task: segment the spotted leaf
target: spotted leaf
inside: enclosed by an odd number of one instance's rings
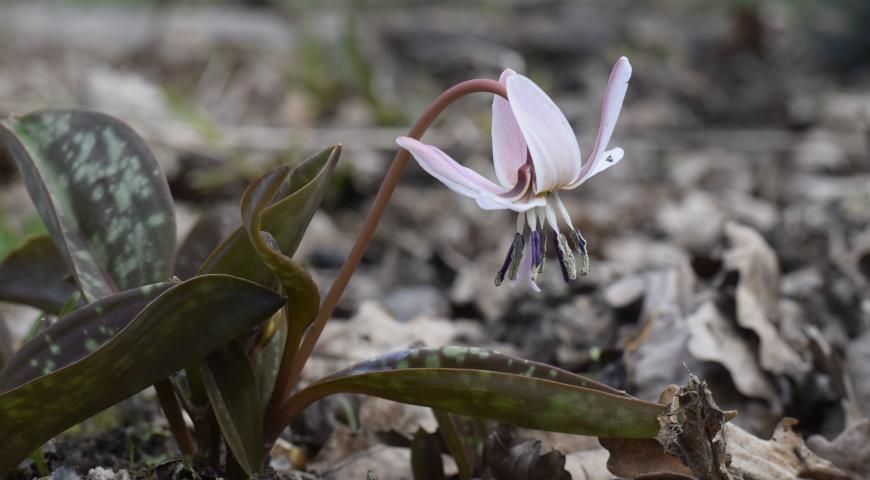
[[[252,282],[225,275],[204,275],[171,287],[150,303],[130,322],[98,350],[71,364],[18,386],[0,395],[0,476],[9,471],[41,444],[67,428],[201,359],[213,350],[254,327],[280,308],[285,298]]]
[[[395,353],[357,365],[321,380],[294,394],[285,405],[277,425],[285,425],[310,403],[327,395],[340,392],[366,394],[400,402],[425,406],[461,415],[494,420],[526,428],[585,435],[632,438],[652,438],[658,433],[661,406],[636,399],[618,391],[560,369],[487,350],[462,347],[446,347],[439,349],[413,349]]]
[[[0,300],[30,305],[49,313],[56,314],[60,311],[76,290],[68,269],[60,253],[49,236],[38,236],[30,239],[7,256],[0,264]]]
[[[149,303],[172,286],[170,282],[135,288],[106,298],[82,307],[61,318],[58,322],[37,334],[21,348],[0,373],[0,392],[5,392],[36,378],[62,368],[79,360],[100,348],[125,326]]]
[[[93,301],[123,290],[168,280],[175,249],[175,218],[169,187],[159,166],[143,140],[127,125],[105,114],[75,110],[48,110],[0,120],[0,146],[8,152],[18,168],[42,219],[87,301]]]

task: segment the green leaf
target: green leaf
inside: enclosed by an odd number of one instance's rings
[[[243,223],[251,243],[262,261],[266,264],[278,280],[284,293],[288,298],[288,325],[291,335],[301,335],[316,315],[320,302],[318,289],[309,274],[289,257],[282,253],[280,246],[272,233],[262,229],[262,220],[264,210],[283,184],[290,171],[287,166],[279,166],[254,180],[245,191],[241,203],[241,214]],[[312,212],[319,206],[319,201],[315,204],[311,204]],[[296,212],[310,218],[308,212]],[[303,231],[307,226],[307,222],[302,227]]]
[[[208,275],[194,278],[170,288],[145,307],[129,324],[98,350],[74,363],[28,382],[0,395],[0,475],[6,473],[38,446],[65,429],[170,375],[174,372],[201,359],[216,348],[227,343],[257,325],[283,305],[284,298],[267,289],[248,281],[225,275]]]
[[[249,243],[273,279],[264,285],[273,285],[276,277],[287,297],[287,322],[292,340],[291,349],[295,348],[305,329],[314,317],[320,304],[320,296],[314,282],[305,270],[281,252],[281,248],[272,233],[261,231],[264,212],[283,185],[303,182],[308,176],[309,167],[291,172],[289,166],[283,165],[273,169],[251,182],[242,198],[242,219]],[[262,424],[263,418],[259,395],[262,386],[257,384],[257,379],[252,368],[229,368],[228,365],[249,365],[247,354],[240,348],[221,348],[207,357],[203,374],[210,403],[214,406],[224,437],[240,465],[250,476],[259,471],[262,462],[263,440]],[[298,189],[287,199],[294,199],[297,206],[284,220],[276,234],[280,234],[287,225],[297,229],[293,236],[284,236],[292,241],[288,246],[294,249],[317,207],[328,184],[329,176],[321,173]],[[274,380],[275,376],[268,372],[261,372],[259,377]],[[283,357],[284,345],[272,345],[279,350],[278,356]],[[251,408],[253,398],[257,398],[257,408]],[[301,178],[292,180],[298,171]],[[280,369],[281,361],[275,367]]]
[[[0,121],[0,146],[8,152],[16,164],[42,219],[87,301],[103,298],[119,291],[168,280],[175,249],[175,217],[169,187],[159,166],[144,142],[130,127],[116,119],[101,113],[73,110],[46,110]]]
[[[69,271],[60,253],[49,236],[39,236],[31,238],[7,256],[0,264],[0,300],[30,305],[52,314],[57,314],[76,291],[75,286],[70,277]]]
[[[340,392],[372,395],[395,401],[431,407],[461,415],[489,419],[527,428],[585,435],[634,438],[654,437],[659,431],[658,415],[662,410],[661,406],[632,398],[619,391],[557,368],[488,350],[465,347],[446,347],[439,349],[415,349],[398,352],[365,362],[316,382],[290,397],[279,417],[283,426],[310,403],[327,395]]]
[[[252,366],[244,349],[239,341],[234,340],[206,357],[207,368],[203,369],[203,377],[211,405],[228,445],[239,464],[248,475],[252,476],[261,471],[265,450],[263,444],[263,415],[257,380]]]
[[[316,286],[306,272],[281,251],[292,255],[327,190],[341,147],[333,147],[316,155],[291,171],[287,166],[279,166],[255,180],[245,191],[241,208],[244,225],[223,242],[200,268],[200,272],[225,272],[244,277],[266,286],[273,286],[277,277],[288,297],[286,310],[292,318],[288,319],[294,346],[319,307],[319,296]],[[224,436],[242,467],[247,470],[251,467],[251,448],[263,448],[262,430],[255,446],[250,443],[251,432],[242,435],[242,425],[263,422],[262,409],[233,408],[232,402],[239,400],[237,390],[244,388],[252,390],[244,393],[247,399],[259,394],[260,388],[272,390],[249,380],[248,371],[230,370],[213,366],[248,362],[245,351],[220,349],[208,357],[203,369],[203,377],[212,377],[212,387],[206,390],[211,403],[228,405],[220,422]],[[260,369],[259,380],[273,381],[278,373]],[[283,344],[271,346],[279,350],[277,357],[283,357]],[[260,367],[269,367],[270,363],[260,363]],[[281,362],[276,362],[275,368],[280,369]],[[259,463],[252,466],[259,470]]]
[[[204,213],[199,219],[188,234],[178,250],[173,271],[175,276],[183,280],[190,278],[195,275],[197,270],[209,255],[220,243],[241,225],[238,209],[226,206],[213,209]]]
[[[542,363],[532,361],[490,350],[475,347],[447,346],[443,347],[409,349],[388,354],[359,363],[347,369],[332,375],[327,378],[373,372],[413,368],[441,368],[482,370],[514,374],[549,380],[619,396],[628,396],[625,392],[568,371]]]
[[[283,312],[277,312],[270,321],[274,324],[268,324],[268,328],[274,329],[270,339],[259,350],[256,356],[254,366],[260,393],[260,397],[264,408],[267,407],[271,398],[279,371],[286,342],[288,332],[287,325]]]
[[[52,326],[40,331],[22,347],[0,373],[0,392],[8,391],[31,380],[50,373],[73,363],[96,351],[129,323],[149,303],[172,286],[170,282],[132,289],[90,304],[76,310],[65,316]]]
[[[340,145],[327,149],[308,159],[294,169],[287,178],[275,197],[275,201],[262,214],[262,230],[270,232],[282,252],[290,257],[296,250],[311,219],[327,190],[341,150]],[[200,268],[198,273],[226,273],[250,280],[265,286],[275,286],[275,278],[270,268],[262,261],[249,240],[246,230],[240,227],[217,247]]]

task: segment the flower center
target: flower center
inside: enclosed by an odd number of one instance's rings
[[[534,282],[544,270],[549,238],[553,239],[552,243],[558,259],[564,281],[568,283],[576,278],[578,273],[585,276],[589,268],[589,260],[586,241],[578,228],[574,226],[566,208],[556,192],[547,192],[546,197],[546,206],[536,207],[518,214],[516,233],[502,266],[496,274],[495,285],[500,286],[506,278],[515,281],[522,270],[525,246],[528,242],[530,258],[526,258],[529,275]],[[557,210],[567,228],[571,241],[560,231]],[[525,242],[527,229],[529,241]]]

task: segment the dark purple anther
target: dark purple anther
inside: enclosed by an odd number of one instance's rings
[[[497,273],[495,280],[495,285],[500,287],[506,275],[512,280],[516,278],[519,265],[522,258],[524,243],[524,238],[521,233],[516,233],[502,266]]]
[[[532,267],[534,270],[539,269],[543,262],[543,250],[541,230],[539,229],[532,231],[531,238]]]

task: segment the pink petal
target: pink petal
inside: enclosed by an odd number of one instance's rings
[[[626,57],[621,57],[616,63],[612,71],[605,91],[600,124],[595,144],[588,160],[572,186],[578,185],[596,173],[602,171],[608,167],[601,168],[599,164],[606,158],[604,152],[610,140],[619,116],[627,90],[632,71],[631,65]]]
[[[564,115],[546,93],[525,76],[515,74],[509,76],[507,80],[508,99],[518,125],[528,146],[535,169],[536,180],[535,193],[543,193],[569,184],[577,178],[581,169],[581,163],[579,146],[570,125]]]
[[[527,155],[527,146],[510,105],[503,97],[496,95],[493,100],[492,111],[492,142],[493,158],[496,176],[501,184],[506,188],[510,188],[517,183],[517,170],[525,164]],[[502,73],[499,82],[507,86],[507,78],[516,73],[508,68]]]
[[[513,200],[500,196],[483,193],[475,198],[479,207],[485,210],[491,210],[508,209],[517,212],[524,212],[537,207],[541,207],[546,205],[546,199],[542,197],[532,196],[526,199],[517,200]]]
[[[618,147],[605,151],[601,156],[601,160],[595,164],[591,170],[582,176],[577,181],[566,188],[567,189],[573,189],[580,185],[593,176],[611,167],[619,162],[624,156],[624,150]]]
[[[424,170],[454,191],[468,197],[475,198],[482,193],[497,195],[505,193],[506,189],[499,186],[472,170],[459,164],[438,148],[408,137],[398,137],[397,144],[410,152]]]

